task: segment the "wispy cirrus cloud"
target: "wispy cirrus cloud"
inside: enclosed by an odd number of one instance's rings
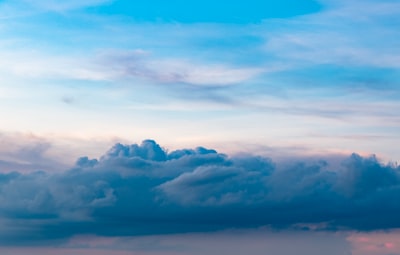
[[[71,70],[72,78],[99,80],[116,80],[138,78],[144,78],[156,83],[186,83],[198,85],[222,85],[242,83],[248,83],[261,76],[267,87],[279,82],[271,74],[277,73],[284,76],[298,78],[293,71],[319,67],[326,71],[338,66],[347,67],[361,67],[397,69],[399,54],[397,44],[398,30],[386,25],[397,21],[396,3],[389,1],[382,2],[370,1],[361,3],[355,2],[341,2],[334,4],[322,1],[325,7],[321,12],[284,19],[266,19],[263,23],[226,25],[227,24],[171,24],[167,22],[154,26],[132,20],[123,26],[119,20],[92,15],[72,16],[90,24],[87,28],[76,27],[71,35],[71,29],[62,29],[60,36],[65,36],[70,39],[82,40],[81,44],[90,49],[81,56],[61,56],[53,59],[45,54],[31,55],[20,61],[19,69],[27,73],[45,73],[46,68],[40,69],[44,62],[53,64],[47,64],[48,75],[55,72],[63,78],[69,78],[62,70]],[[314,84],[321,78],[318,74],[319,70],[308,70],[304,75],[314,78]],[[47,25],[45,27],[58,34],[60,30]],[[99,58],[95,51],[110,52]],[[111,51],[119,46],[128,50],[117,52]],[[152,55],[136,54],[138,48]],[[99,32],[87,35],[94,27]],[[68,23],[69,19],[64,17],[59,21]],[[76,1],[72,1],[69,5],[74,6]],[[164,46],[159,48],[161,40]],[[377,77],[383,76],[376,72]],[[38,26],[44,28],[39,22]]]
[[[159,59],[152,57],[148,53],[141,51],[135,51],[131,52],[116,52],[103,55],[103,63],[104,71],[117,79],[142,78],[154,83],[164,83],[168,84],[185,83],[195,85],[200,85],[219,86],[236,84],[247,81],[264,72],[263,68],[249,67],[239,67],[229,66],[225,64],[214,64],[196,63],[188,59],[171,58]]]
[[[13,59],[13,61],[0,61],[0,67],[3,71],[7,71],[20,78],[24,77],[27,78],[60,80],[69,79],[95,81],[116,81],[137,79],[154,84],[160,85],[169,84],[185,84],[197,86],[227,86],[241,83],[249,80],[264,72],[263,68],[243,67],[236,67],[223,64],[217,64],[209,65],[179,58],[171,59],[158,59],[150,56],[142,51],[138,50],[129,52],[122,52],[114,54],[103,54],[88,56],[71,57],[63,56],[54,56],[38,52],[34,53],[28,52],[3,53],[5,59]]]
[[[267,41],[265,49],[271,54],[296,66],[304,66],[330,64],[344,66],[372,66],[378,68],[398,68],[399,58],[398,43],[396,39],[400,34],[394,27],[387,24],[399,23],[399,4],[394,1],[335,1],[320,1],[327,7],[321,12],[287,20],[266,21],[266,24],[280,26],[285,25],[286,30],[276,29],[266,34]]]

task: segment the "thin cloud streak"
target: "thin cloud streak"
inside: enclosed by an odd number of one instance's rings
[[[396,39],[399,33],[394,27],[387,26],[387,22],[394,23],[398,22],[399,4],[391,1],[365,1],[361,2],[355,1],[338,1],[322,12],[293,18],[286,21],[282,20],[272,21],[271,25],[285,25],[288,30],[273,30],[270,34],[266,34],[267,43],[265,49],[276,57],[294,64],[291,68],[310,65],[331,64],[350,67],[355,66],[368,66],[392,68],[398,68],[399,53]],[[267,19],[266,24],[270,24]],[[381,38],[386,38],[382,42]]]
[[[104,56],[103,65],[105,67],[111,66],[111,70],[104,70],[105,72],[110,71],[110,76],[112,77],[125,79],[131,77],[145,78],[153,82],[160,83],[186,83],[196,85],[215,85],[219,86],[235,84],[249,80],[256,75],[265,72],[260,68],[250,68],[230,67],[222,65],[208,65],[192,63],[192,61],[181,59],[152,59],[140,50],[135,52],[122,52],[114,54],[108,54]]]

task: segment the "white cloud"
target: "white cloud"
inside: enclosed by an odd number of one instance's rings
[[[102,55],[100,60],[102,64],[100,67],[103,72],[114,78],[120,79],[139,78],[143,78],[151,82],[160,83],[186,83],[194,85],[204,85],[219,86],[235,84],[246,81],[264,72],[264,68],[246,67],[232,67],[226,64],[210,64],[193,61],[182,58],[159,58],[155,57],[150,54],[144,54],[143,51],[129,51],[125,52],[112,52]]]
[[[264,72],[263,68],[241,67],[233,67],[223,64],[214,64],[198,63],[184,59],[172,58],[161,59],[151,58],[141,53],[133,52],[119,53],[115,56],[111,55],[104,57],[101,55],[97,56],[91,55],[70,56],[62,55],[56,56],[47,54],[39,51],[33,52],[20,51],[16,50],[13,52],[1,52],[2,58],[0,61],[0,71],[10,74],[20,78],[51,79],[70,79],[94,81],[117,81],[135,79],[141,79],[145,82],[149,82],[155,84],[168,84],[185,83],[195,85],[224,86],[240,83],[251,79]]]

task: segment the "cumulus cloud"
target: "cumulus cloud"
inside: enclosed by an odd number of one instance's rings
[[[67,238],[79,234],[107,236],[126,236],[222,230],[229,228],[246,228],[268,226],[279,228],[313,228],[309,226],[332,230],[341,229],[369,230],[399,228],[400,222],[397,216],[400,211],[400,203],[396,202],[400,192],[400,168],[394,164],[382,164],[375,156],[363,157],[355,153],[344,160],[339,167],[333,168],[325,161],[278,164],[266,157],[247,155],[230,156],[202,147],[168,151],[152,140],[146,140],[139,144],[126,145],[118,143],[98,159],[91,159],[85,156],[78,159],[74,167],[66,171],[57,173],[37,172],[26,173],[4,172],[0,174],[0,232],[1,240],[6,243]]]

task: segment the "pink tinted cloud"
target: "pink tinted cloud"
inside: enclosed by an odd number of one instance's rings
[[[347,239],[352,245],[352,255],[373,255],[400,254],[400,230],[391,230],[393,231],[382,232],[360,233],[354,233],[350,235]]]

